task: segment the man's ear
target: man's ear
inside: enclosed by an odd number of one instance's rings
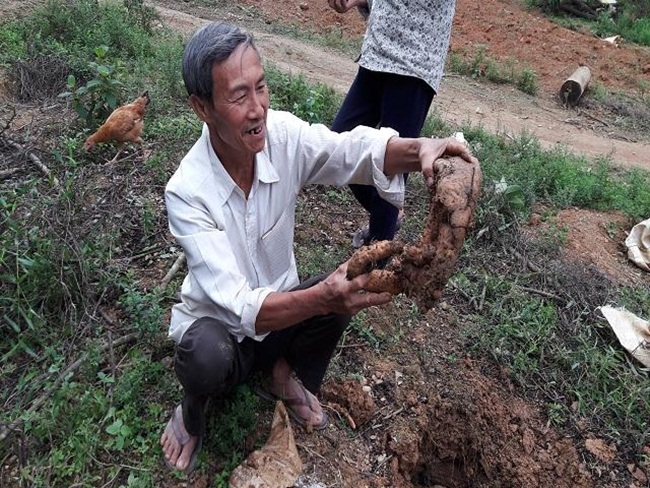
[[[192,108],[199,118],[205,122],[208,122],[208,113],[207,106],[210,102],[193,94],[189,98],[189,103]]]

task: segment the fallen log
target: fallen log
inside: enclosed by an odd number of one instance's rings
[[[589,83],[591,78],[591,73],[589,67],[585,66],[579,66],[569,78],[565,80],[560,89],[560,98],[564,106],[576,106],[580,98],[581,98]]]

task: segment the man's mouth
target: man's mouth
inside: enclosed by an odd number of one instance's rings
[[[247,133],[251,134],[252,135],[258,135],[262,132],[263,128],[262,126],[257,126],[247,131]]]

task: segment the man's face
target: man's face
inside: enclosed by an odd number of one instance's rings
[[[266,137],[266,120],[269,104],[269,96],[264,73],[258,53],[251,46],[241,45],[223,62],[212,68],[213,90],[213,103],[202,102],[203,109],[199,115],[209,125],[211,141],[218,156],[224,163],[237,164],[247,162],[241,158],[253,158],[255,154],[263,150]]]

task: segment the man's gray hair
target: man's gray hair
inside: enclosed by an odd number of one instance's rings
[[[182,74],[185,86],[188,94],[212,101],[213,93],[212,69],[214,65],[225,61],[242,44],[249,45],[257,51],[251,34],[239,28],[224,22],[212,22],[199,29],[191,38],[185,48],[183,57]]]

